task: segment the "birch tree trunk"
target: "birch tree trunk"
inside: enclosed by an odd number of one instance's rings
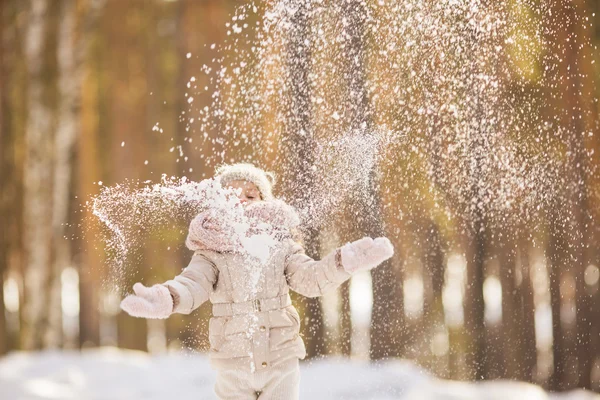
[[[78,0],[63,0],[61,4],[57,49],[59,106],[58,113],[58,123],[54,140],[53,201],[52,227],[53,233],[53,252],[50,328],[48,334],[48,344],[53,347],[60,345],[62,335],[61,280],[62,271],[73,264],[71,242],[67,237],[67,225],[70,221],[69,213],[73,205],[73,165],[75,153],[75,146],[81,127],[81,108],[85,58],[88,51],[90,36],[103,1],[93,1],[83,5],[83,11],[78,19]]]
[[[44,334],[48,326],[48,318],[50,273],[52,261],[51,249],[52,239],[52,197],[53,166],[52,162],[53,142],[52,121],[51,112],[44,97],[44,83],[43,79],[44,57],[46,42],[46,26],[48,7],[48,0],[32,0],[28,26],[25,38],[25,52],[28,71],[28,113],[26,127],[26,154],[24,178],[24,236],[25,261],[24,284],[25,288],[24,299],[23,344],[26,349],[41,349],[44,344]]]
[[[70,205],[70,185],[72,178],[72,155],[77,132],[78,101],[80,93],[80,84],[81,74],[76,65],[75,55],[76,35],[75,31],[76,19],[75,0],[66,0],[61,3],[60,17],[61,23],[59,27],[57,49],[58,75],[58,90],[60,102],[58,113],[58,123],[54,139],[53,199],[52,226],[52,246],[53,256],[50,283],[51,287],[49,303],[49,326],[46,335],[46,342],[49,347],[59,347],[62,343],[61,272],[71,264],[71,258],[70,241],[65,238],[65,225],[68,221],[68,216]]]

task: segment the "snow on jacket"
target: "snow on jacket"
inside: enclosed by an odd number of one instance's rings
[[[351,276],[341,265],[339,251],[335,251],[318,262],[305,254],[303,247],[293,239],[293,231],[300,221],[293,209],[279,200],[254,203],[246,208],[243,221],[224,221],[206,213],[199,214],[191,224],[186,245],[196,251],[191,261],[181,274],[164,284],[168,287],[174,299],[174,312],[188,314],[209,299],[213,304],[213,316],[209,321],[210,358],[214,368],[247,368],[251,370],[268,368],[305,356],[305,346],[299,334],[300,320],[297,310],[290,304],[289,289],[308,297],[316,297],[334,289]],[[242,232],[242,238],[232,238],[232,232]]]

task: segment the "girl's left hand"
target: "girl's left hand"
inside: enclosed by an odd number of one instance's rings
[[[366,237],[345,245],[341,249],[341,261],[344,268],[347,272],[352,273],[361,270],[369,270],[377,266],[384,261],[390,258],[394,253],[394,249],[390,241],[386,237],[374,238]]]

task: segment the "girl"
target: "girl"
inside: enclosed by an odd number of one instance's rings
[[[172,280],[148,288],[137,282],[133,287],[135,294],[127,296],[121,303],[121,308],[133,316],[147,318],[166,318],[173,313],[189,314],[207,300],[212,302],[213,317],[209,320],[210,362],[217,371],[215,391],[219,399],[246,400],[281,400],[298,399],[299,383],[299,359],[305,358],[305,346],[299,334],[300,318],[289,297],[289,289],[309,297],[316,297],[336,288],[356,271],[372,269],[393,255],[393,248],[388,238],[364,238],[337,249],[318,262],[306,255],[301,245],[292,238],[300,220],[294,210],[283,202],[272,197],[273,175],[249,164],[236,164],[217,168],[216,179],[222,186],[234,189],[240,201],[228,210],[210,209],[199,214],[191,223],[186,244],[195,253],[186,269]]]

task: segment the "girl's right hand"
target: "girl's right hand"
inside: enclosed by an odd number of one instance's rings
[[[173,313],[173,299],[168,288],[158,284],[151,287],[146,287],[140,283],[134,283],[133,288],[135,294],[129,295],[121,301],[121,308],[132,316],[136,317],[158,319],[168,318]]]

